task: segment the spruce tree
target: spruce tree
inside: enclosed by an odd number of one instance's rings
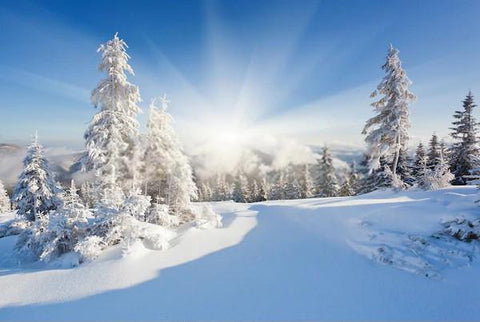
[[[396,179],[398,168],[398,162],[401,149],[406,149],[409,137],[408,130],[410,126],[409,121],[409,106],[415,99],[415,95],[408,90],[411,83],[402,67],[401,62],[398,55],[399,51],[390,45],[386,61],[382,68],[385,71],[386,75],[376,89],[371,95],[372,98],[381,95],[382,97],[371,104],[377,114],[367,121],[362,133],[366,135],[365,140],[367,144],[370,166],[370,172],[381,167],[380,160],[382,156],[388,159],[392,158],[392,164],[389,166],[391,175],[395,179],[390,182],[400,182]]]
[[[423,143],[420,142],[417,147],[416,151],[415,152],[415,158],[413,164],[412,174],[415,178],[419,178],[419,173],[422,172],[424,167],[426,163],[426,154]]]
[[[463,110],[455,111],[453,124],[451,135],[455,142],[449,151],[450,153],[450,170],[455,177],[453,181],[454,184],[466,184],[466,179],[464,176],[471,174],[471,171],[479,166],[480,162],[479,161],[480,152],[478,144],[478,123],[473,115],[473,110],[476,106],[473,95],[470,91],[463,102]]]
[[[333,197],[337,195],[338,191],[338,185],[332,158],[327,146],[325,146],[322,151],[322,155],[318,162],[319,164],[318,173],[315,184],[315,197]]]
[[[17,209],[17,213],[30,221],[36,221],[41,217],[45,217],[49,212],[56,209],[61,206],[62,202],[61,197],[62,190],[56,183],[52,174],[49,169],[48,162],[43,153],[43,148],[38,141],[38,136],[35,134],[32,142],[27,149],[27,154],[23,162],[23,169],[20,175],[13,191],[12,200]]]
[[[246,193],[247,191],[246,187],[248,183],[246,176],[240,171],[238,171],[235,177],[233,193],[232,192],[232,197],[235,202],[239,202],[242,203],[247,202],[247,198]]]
[[[300,169],[301,173],[301,179],[299,183],[300,185],[300,197],[303,198],[309,198],[313,197],[313,179],[311,173],[310,165],[308,164],[303,164]]]
[[[188,217],[190,201],[195,199],[197,195],[197,188],[193,179],[192,169],[172,126],[173,118],[167,111],[169,101],[164,95],[160,100],[162,106],[156,107],[154,99],[151,104],[148,117],[146,139],[145,143],[146,147],[144,158],[147,170],[147,193],[153,197],[160,197],[161,201],[169,206],[169,213],[182,216],[182,213]]]
[[[399,155],[397,170],[397,174],[398,176],[404,184],[404,188],[407,188],[413,186],[415,179],[412,172],[413,168],[412,161],[408,154],[408,151],[401,149]]]
[[[435,166],[439,164],[440,162],[440,156],[441,156],[440,152],[440,148],[438,138],[438,136],[434,133],[431,138],[429,142],[428,152],[427,153],[427,167],[433,170]]]
[[[0,214],[7,212],[11,209],[10,203],[10,199],[4,186],[2,182],[0,180]]]
[[[138,122],[136,117],[140,110],[137,104],[141,101],[138,87],[127,81],[127,73],[134,75],[133,68],[127,63],[130,57],[126,52],[127,44],[115,34],[114,38],[101,45],[98,49],[102,56],[98,69],[105,72],[107,77],[99,83],[92,93],[91,99],[94,106],[100,109],[90,123],[84,135],[87,154],[84,163],[86,170],[93,170],[96,175],[96,182],[97,194],[101,194],[105,183],[112,181],[112,173],[116,173],[113,180],[122,188],[131,188],[131,181],[136,177],[137,163],[131,161],[134,157],[135,146],[138,142]]]

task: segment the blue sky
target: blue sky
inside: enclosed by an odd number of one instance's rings
[[[369,95],[383,76],[381,69],[389,42],[399,49],[404,66],[413,83],[412,90],[419,98],[411,108],[412,143],[426,139],[434,131],[446,138],[453,113],[469,89],[480,96],[480,1],[474,1],[250,1],[173,1],[13,1],[0,3],[0,110],[0,142],[26,143],[35,129],[47,145],[81,148],[83,132],[95,111],[89,101],[90,92],[103,76],[96,70],[99,59],[96,48],[117,32],[128,43],[132,66],[137,75],[128,79],[139,87],[143,98],[141,106],[145,111],[151,98],[167,93],[172,101],[170,109],[177,121],[175,125],[186,143],[226,136],[219,144],[256,141],[262,136],[286,136],[303,143],[320,144],[327,142],[360,145],[363,139],[360,133],[366,119],[372,115]],[[145,113],[140,118],[144,123]]]

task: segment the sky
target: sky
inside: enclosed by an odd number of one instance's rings
[[[139,87],[143,100],[140,105],[145,112],[152,98],[167,94],[171,102],[169,110],[175,119],[175,126],[187,150],[214,150],[224,153],[234,153],[229,146],[258,145],[274,148],[280,139],[310,145],[333,144],[362,147],[363,137],[360,133],[367,119],[373,115],[370,94],[383,77],[382,68],[389,43],[398,48],[403,65],[413,83],[411,89],[419,99],[411,107],[411,144],[427,140],[433,132],[447,140],[453,113],[469,90],[480,96],[480,1],[437,1],[348,1],[344,0],[316,1],[246,1],[172,1],[19,1],[0,2],[0,143],[26,144],[36,129],[44,145],[82,149],[83,133],[96,110],[90,102],[90,92],[104,76],[96,69],[100,58],[96,50],[100,44],[110,39],[117,31],[129,46],[130,63],[136,73],[128,79]],[[146,112],[139,116],[143,125],[147,116]]]

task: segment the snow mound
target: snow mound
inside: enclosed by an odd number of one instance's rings
[[[478,220],[467,221],[463,216],[474,217],[476,195],[439,190],[430,193],[430,198],[420,198],[427,193],[417,192],[418,199],[412,198],[410,203],[402,203],[391,209],[391,213],[380,216],[372,214],[358,218],[351,218],[350,223],[352,227],[352,236],[347,243],[358,253],[376,262],[433,279],[441,279],[443,270],[449,267],[458,268],[468,266],[479,253],[479,245],[477,241],[479,234],[479,225],[474,225]],[[476,235],[477,238],[469,238]],[[460,213],[461,217],[457,217]]]

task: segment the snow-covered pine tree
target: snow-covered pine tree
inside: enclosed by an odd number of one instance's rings
[[[453,124],[451,135],[455,142],[450,149],[450,170],[455,177],[452,184],[465,184],[467,179],[463,176],[469,175],[471,171],[479,167],[480,163],[480,150],[478,144],[478,123],[473,115],[473,110],[476,106],[473,95],[470,91],[463,102],[463,110],[459,111],[455,111]]]
[[[99,194],[104,188],[104,179],[110,182],[112,173],[116,174],[114,180],[122,189],[131,187],[131,181],[136,176],[137,164],[131,161],[134,156],[135,146],[138,142],[138,122],[136,117],[140,110],[138,104],[141,100],[138,87],[127,81],[127,73],[134,75],[133,68],[127,63],[130,57],[126,52],[127,44],[115,34],[114,38],[101,45],[97,51],[102,53],[102,58],[98,68],[106,73],[107,77],[99,83],[92,93],[91,99],[94,106],[100,108],[99,112],[92,119],[84,135],[87,153],[84,163],[86,170],[94,170],[96,175],[96,187]]]
[[[296,176],[295,169],[293,165],[289,165],[286,169],[286,177],[284,181],[283,190],[285,195],[285,199],[297,199],[301,198],[301,192],[300,190],[301,188]]]
[[[440,162],[440,148],[438,140],[438,136],[434,133],[431,138],[429,142],[428,152],[427,153],[427,167],[433,170],[437,164],[438,165]]]
[[[62,207],[49,214],[49,221],[47,229],[36,233],[37,237],[29,242],[34,243],[37,241],[43,241],[36,246],[43,251],[38,255],[40,260],[48,261],[56,258],[63,254],[74,250],[76,244],[82,240],[86,235],[86,230],[88,222],[88,218],[92,216],[88,208],[84,206],[78,194],[73,179],[69,189],[67,189],[63,197],[64,202]]]
[[[415,156],[413,164],[412,175],[413,175],[415,179],[419,178],[419,173],[423,171],[424,165],[425,163],[426,165],[426,158],[427,158],[425,150],[423,143],[420,142],[417,147],[415,152]]]
[[[374,190],[382,188],[392,187],[392,181],[391,170],[389,170],[389,164],[384,156],[382,156],[379,161],[380,165],[377,169],[370,171],[372,172],[367,172],[361,180],[359,186],[357,193],[362,194],[374,191]]]
[[[397,174],[398,176],[405,185],[404,187],[407,188],[413,186],[415,179],[412,173],[412,161],[408,154],[408,151],[401,149],[399,153],[398,163],[397,168]]]
[[[247,200],[248,188],[247,190],[248,181],[244,173],[240,171],[238,171],[235,177],[234,183],[234,187],[232,195],[233,200],[236,202],[247,202]]]
[[[314,192],[316,197],[333,197],[337,195],[339,189],[332,158],[327,145],[323,149],[321,158],[318,161],[318,172],[317,177],[315,181],[314,188]]]
[[[340,188],[339,193],[340,196],[352,196],[356,194],[356,191],[358,187],[358,174],[356,168],[355,162],[352,162],[348,175],[343,183]]]
[[[268,187],[267,183],[266,178],[262,178],[262,179],[259,185],[258,197],[257,201],[261,202],[262,201],[266,201],[268,198]]]
[[[300,198],[309,198],[313,197],[314,193],[313,180],[311,173],[310,165],[308,164],[303,164],[300,169],[301,173],[301,179],[299,183],[300,185]]]
[[[67,189],[64,195],[63,200],[64,200],[62,209],[61,210],[68,219],[70,221],[73,223],[86,223],[92,215],[90,211],[82,202],[78,194],[78,191],[75,185],[74,180],[71,180],[71,184],[69,189]]]
[[[10,199],[4,186],[1,180],[0,182],[0,214],[8,212],[11,208]]]
[[[452,173],[450,172],[448,163],[443,159],[443,153],[440,152],[439,155],[438,162],[433,169],[429,168],[426,160],[423,171],[422,170],[422,175],[419,179],[419,187],[420,187],[426,190],[434,190],[450,186],[450,183],[454,177]]]
[[[169,213],[181,216],[181,221],[187,220],[190,215],[189,211],[190,201],[195,199],[197,195],[197,188],[193,179],[192,170],[187,157],[183,151],[180,143],[172,126],[173,118],[167,111],[169,101],[168,101],[165,95],[160,99],[161,107],[157,107],[153,99],[150,107],[147,125],[145,158],[144,158],[147,170],[148,186],[147,193],[154,198],[159,197],[161,201],[169,206]]]
[[[394,179],[397,175],[398,161],[401,149],[406,149],[409,137],[408,130],[410,126],[409,121],[409,106],[416,98],[414,94],[410,92],[409,87],[411,83],[402,67],[401,62],[398,55],[399,51],[390,44],[385,64],[382,67],[386,74],[382,81],[371,95],[372,98],[382,94],[380,99],[371,104],[378,114],[368,120],[361,134],[366,135],[365,140],[367,144],[370,164],[370,172],[381,167],[379,159],[383,156],[394,159],[389,166]],[[400,182],[395,179],[390,182]]]
[[[271,172],[272,180],[273,182],[269,192],[268,199],[271,200],[281,200],[285,199],[285,194],[284,187],[286,179],[285,176],[283,169],[279,170],[275,170]]]
[[[85,206],[85,207],[90,208],[94,206],[98,201],[97,199],[99,199],[95,196],[94,189],[92,183],[85,181],[81,186],[80,191],[81,199],[82,199]]]
[[[56,183],[52,174],[49,169],[48,162],[43,153],[43,148],[39,142],[36,133],[32,141],[27,150],[27,154],[23,162],[23,169],[20,175],[13,191],[12,200],[16,207],[17,213],[30,221],[36,221],[41,217],[46,216],[48,212],[56,209],[61,206],[62,202],[61,198],[62,190]]]

